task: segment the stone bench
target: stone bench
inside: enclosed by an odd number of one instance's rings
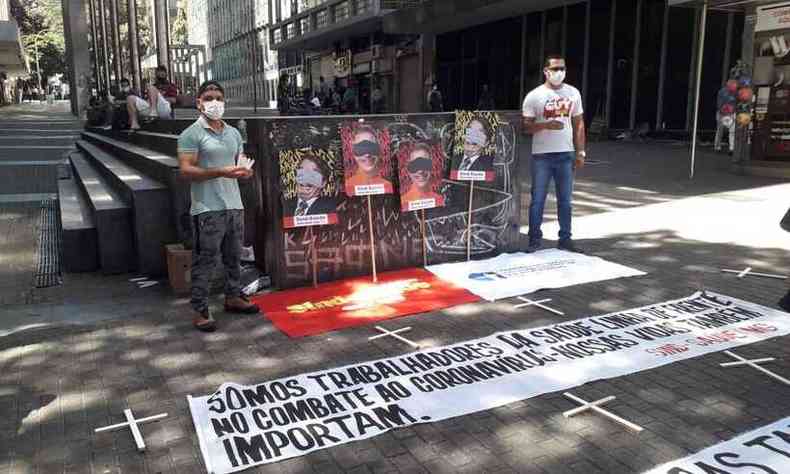
[[[170,192],[166,185],[156,179],[150,178],[146,174],[94,144],[85,140],[79,140],[76,145],[93,163],[112,187],[132,205],[133,223],[133,234],[137,258],[135,267],[139,272],[152,276],[158,276],[166,273],[166,261],[164,251],[164,245],[175,242],[176,238]]]
[[[132,209],[129,202],[109,184],[107,180],[82,153],[76,152],[71,154],[70,159],[76,178],[76,182],[85,194],[95,223],[98,246],[99,265],[104,273],[125,273],[131,271],[135,265],[135,257],[133,235]]]

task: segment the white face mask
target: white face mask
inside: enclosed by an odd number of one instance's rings
[[[564,81],[566,74],[567,73],[563,70],[556,71],[548,70],[546,75],[548,80],[552,85],[557,86],[561,85]]]
[[[225,105],[223,101],[213,100],[214,101],[204,102],[203,105],[203,112],[205,116],[211,120],[219,120],[224,116]]]

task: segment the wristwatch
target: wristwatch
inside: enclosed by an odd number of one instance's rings
[[[586,151],[582,150],[583,151],[577,151],[576,153],[583,158],[586,158]]]

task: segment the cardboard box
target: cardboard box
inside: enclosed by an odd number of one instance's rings
[[[191,284],[191,273],[192,251],[184,248],[183,244],[171,244],[166,246],[166,251],[169,282],[171,287],[175,293],[180,294],[190,293]]]

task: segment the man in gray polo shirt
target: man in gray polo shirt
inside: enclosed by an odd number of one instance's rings
[[[249,179],[253,174],[252,165],[243,154],[243,142],[239,131],[222,120],[224,109],[224,90],[217,81],[207,81],[201,85],[198,91],[198,108],[201,112],[200,118],[180,135],[178,141],[178,154],[181,178],[191,181],[191,211],[194,240],[191,280],[191,303],[193,311],[193,325],[199,330],[209,332],[217,328],[208,307],[209,291],[212,271],[217,258],[220,254],[225,270],[225,310],[229,312],[251,314],[257,313],[258,309],[241,294],[240,275],[240,259],[243,236],[243,208],[237,179]]]

